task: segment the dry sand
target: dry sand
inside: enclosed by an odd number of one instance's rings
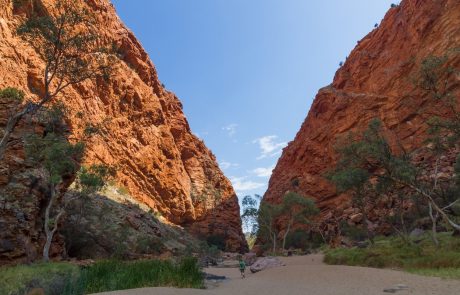
[[[323,265],[321,255],[310,255],[308,256],[283,258],[286,266],[267,270],[254,274],[248,274],[245,279],[240,279],[238,269],[228,268],[208,268],[206,272],[217,275],[225,275],[228,279],[214,288],[206,290],[163,288],[148,288],[102,293],[108,295],[196,295],[285,295],[378,295],[390,294],[383,291],[385,289],[391,289],[398,285],[408,286],[408,290],[399,290],[394,294],[403,295],[409,294],[424,295],[460,295],[460,280],[445,280],[437,278],[414,275],[399,271],[357,267]]]

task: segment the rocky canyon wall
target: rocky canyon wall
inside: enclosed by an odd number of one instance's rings
[[[384,128],[393,139],[399,138],[407,151],[422,147],[427,134],[427,118],[435,114],[442,115],[442,110],[429,95],[414,84],[422,61],[429,56],[447,56],[447,67],[460,69],[460,0],[403,0],[400,5],[390,8],[381,24],[360,41],[336,74],[332,84],[319,91],[305,120],[295,138],[284,150],[272,174],[267,191],[264,196],[264,202],[279,203],[286,191],[295,191],[315,199],[322,212],[322,220],[327,222],[347,219],[354,211],[350,209],[350,196],[346,194],[338,194],[333,185],[324,178],[324,174],[334,168],[337,158],[334,148],[337,138],[351,131],[363,131],[374,117],[381,120]],[[458,101],[460,76],[450,77],[454,82],[451,91]],[[445,164],[451,168],[454,158],[445,159]]]
[[[78,0],[81,4],[96,15],[100,35],[106,44],[113,44],[119,49],[120,57],[109,80],[86,81],[76,86],[66,89],[59,98],[69,110],[69,123],[73,134],[82,134],[84,121],[103,125],[105,132],[88,141],[85,164],[103,163],[117,167],[116,185],[123,188],[136,200],[143,203],[172,223],[183,226],[197,236],[204,237],[211,235],[222,236],[229,250],[238,251],[246,249],[247,245],[242,233],[238,201],[231,184],[218,167],[215,157],[200,139],[193,135],[182,110],[181,101],[171,92],[166,90],[159,80],[153,63],[133,34],[120,20],[112,4],[107,0]],[[0,244],[0,260],[24,258],[28,249],[39,249],[42,243],[41,222],[44,192],[35,188],[37,181],[30,172],[33,168],[26,165],[21,138],[24,128],[18,128],[12,138],[18,141],[8,151],[0,169],[0,186],[2,213],[0,220],[1,231]],[[25,92],[28,99],[34,100],[43,88],[42,79],[44,64],[32,47],[17,36],[16,27],[26,19],[30,3],[24,9],[14,10],[12,0],[0,0],[0,88],[15,87]],[[24,1],[52,8],[47,12],[52,13],[53,0],[36,1]],[[2,101],[1,126],[6,123],[8,106]]]

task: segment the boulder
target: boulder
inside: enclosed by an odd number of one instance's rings
[[[361,213],[358,213],[354,214],[350,216],[350,220],[355,223],[357,223],[361,222],[363,218],[363,214]]]
[[[419,238],[423,236],[425,232],[424,230],[419,228],[415,228],[415,229],[411,231],[410,236],[412,238]]]
[[[256,253],[252,252],[251,252],[244,254],[243,259],[248,267],[252,265],[256,262],[257,258],[257,257]]]
[[[285,265],[279,258],[275,257],[260,257],[250,268],[251,272],[254,273],[262,271],[271,268],[283,266]]]

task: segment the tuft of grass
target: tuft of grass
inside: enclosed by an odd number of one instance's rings
[[[180,262],[176,264],[170,261],[150,260],[130,262],[113,260],[99,262],[87,268],[82,270],[81,274],[78,279],[72,282],[69,287],[65,290],[64,294],[85,294],[128,289],[148,287],[156,287],[160,286],[167,287],[192,288],[203,288],[204,286],[202,273],[199,269],[196,258],[183,258]]]
[[[24,92],[16,88],[8,87],[7,88],[1,89],[0,90],[0,99],[11,99],[15,100],[19,102],[22,102],[24,98],[25,94]]]
[[[439,234],[440,246],[436,248],[428,237],[417,243],[409,244],[404,242],[398,238],[381,238],[377,239],[375,245],[364,249],[356,248],[348,248],[326,249],[325,254],[324,262],[328,264],[340,264],[354,266],[364,266],[380,268],[396,268],[405,270],[414,273],[437,276],[447,278],[456,278],[460,279],[460,239],[453,237],[448,233]]]
[[[34,288],[43,288],[46,294],[61,294],[62,289],[64,288],[69,280],[73,280],[77,278],[80,272],[79,267],[68,263],[39,263],[31,265],[21,265],[10,267],[4,267],[0,268],[0,294],[10,295],[17,294],[27,294],[27,291]]]
[[[101,292],[147,287],[155,287],[204,288],[204,278],[195,258],[184,258],[177,263],[170,261],[151,260],[137,261],[121,261],[117,260],[101,261],[84,268],[68,263],[43,263],[0,268],[0,295],[8,295],[25,294],[33,288],[44,288],[45,294],[54,295],[78,295]]]
[[[430,276],[439,277],[447,279],[460,279],[460,268],[439,268],[435,269],[407,269],[408,272],[415,274],[426,276]]]

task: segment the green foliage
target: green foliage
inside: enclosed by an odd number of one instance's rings
[[[442,98],[445,90],[441,88],[443,84],[441,80],[445,73],[445,71],[443,68],[448,59],[448,56],[429,56],[422,61],[421,65],[419,81],[419,86],[423,89],[427,91],[433,92],[436,98]]]
[[[41,124],[45,126],[44,134],[52,133],[64,137],[69,134],[69,129],[65,121],[68,115],[68,111],[64,104],[60,102],[58,102],[43,110],[43,108],[38,114],[38,118]]]
[[[17,89],[18,88],[6,87],[8,88],[1,89],[0,92],[0,100],[11,99],[16,101],[20,103],[24,100],[25,93],[21,90]]]
[[[17,34],[30,44],[46,63],[44,76],[45,94],[41,101],[46,103],[68,86],[80,83],[88,79],[107,76],[110,72],[114,59],[109,50],[99,47],[102,42],[97,31],[97,26],[94,16],[88,10],[72,0],[63,0],[55,2],[53,9],[55,13],[51,14],[34,14],[18,27]]]
[[[10,267],[4,267],[0,268],[0,293],[3,294],[27,294],[28,290],[35,288],[43,288],[46,294],[55,295],[61,295],[63,290],[69,279],[74,279],[78,277],[79,273],[79,269],[77,266],[67,263],[37,263],[39,264],[27,265],[21,265]]]
[[[109,179],[115,175],[115,170],[107,165],[100,164],[96,164],[89,167],[81,167],[76,180],[76,185],[77,189],[85,195],[89,195],[97,192],[102,190],[106,185]]]
[[[82,269],[75,265],[67,263],[42,263],[29,266],[25,265],[0,268],[0,286],[1,294],[27,294],[27,291],[33,288],[43,288],[46,294],[55,295],[77,295],[109,291],[122,290],[135,288],[163,286],[168,287],[191,288],[204,288],[203,277],[195,258],[184,258],[176,264],[170,261],[149,260],[130,262],[124,262],[115,260],[98,262]]]
[[[32,135],[27,138],[26,145],[26,151],[29,158],[33,161],[40,164],[45,168],[49,175],[49,179],[50,183],[56,185],[62,181],[63,177],[72,175],[78,171],[79,165],[84,153],[84,145],[81,143],[72,144],[63,137],[49,132],[44,138],[37,135]]]
[[[272,232],[276,234],[277,230],[275,226],[276,217],[279,216],[280,208],[279,206],[274,205],[264,202],[260,204],[258,212],[258,236],[262,237],[266,239],[270,239],[270,233]]]
[[[163,244],[160,239],[148,236],[138,237],[136,251],[142,254],[159,254],[166,249],[165,248]]]
[[[209,235],[206,239],[207,243],[210,247],[214,246],[223,251],[226,249],[226,237],[223,235],[216,234],[212,235]]]
[[[342,221],[339,226],[340,226],[340,231],[342,235],[351,239],[354,241],[362,241],[366,239],[367,238],[367,234],[366,230],[357,226],[353,225],[349,225],[346,221]]]
[[[396,230],[400,233],[407,233],[407,225],[405,221],[408,215],[402,204],[407,200],[411,199],[420,213],[422,206],[436,208],[436,214],[442,216],[444,220],[455,226],[454,221],[447,216],[455,210],[449,206],[457,200],[460,189],[458,175],[449,180],[444,179],[442,184],[438,183],[437,174],[441,157],[460,142],[460,120],[457,99],[449,91],[453,88],[455,70],[447,67],[448,55],[439,57],[431,56],[422,61],[416,85],[420,88],[433,96],[435,105],[443,105],[445,118],[433,117],[427,121],[429,128],[429,143],[430,153],[436,159],[434,171],[426,171],[427,167],[433,165],[432,161],[415,166],[412,156],[417,155],[417,151],[406,151],[401,144],[391,148],[386,135],[378,120],[373,120],[362,134],[352,134],[338,142],[336,149],[340,157],[336,169],[326,176],[336,185],[338,192],[352,191],[354,204],[360,209],[366,219],[366,205],[372,202],[371,198],[394,189],[399,190],[404,187],[408,190],[398,195],[398,211],[397,222],[392,222]],[[457,161],[454,167],[457,175],[460,168]],[[425,177],[426,172],[432,173],[435,177]],[[425,167],[424,172],[420,167]],[[427,159],[432,157],[423,157]]]
[[[87,123],[85,127],[83,132],[85,136],[90,137],[94,135],[99,134],[101,132],[101,128],[100,127],[90,123]]]
[[[258,207],[257,209],[258,200],[261,200],[261,196],[257,195],[253,197],[248,195],[243,198],[242,203],[242,212],[241,217],[243,225],[243,232],[250,236],[255,236],[257,231]]]
[[[279,209],[279,214],[286,215],[294,221],[305,223],[309,222],[308,218],[315,215],[319,213],[319,211],[315,203],[312,199],[303,197],[297,193],[293,192],[288,192],[284,197]]]
[[[456,267],[451,267],[453,268],[446,267],[448,268],[425,268],[419,269],[415,268],[415,269],[410,268],[406,269],[406,271],[419,275],[436,277],[440,277],[446,279],[460,279],[460,268]]]
[[[184,258],[177,264],[167,261],[151,260],[131,262],[123,262],[114,260],[100,262],[82,270],[80,277],[71,286],[64,294],[85,294],[138,288],[163,286],[185,288],[203,288],[203,276],[199,268],[195,258]]]
[[[287,235],[286,242],[286,247],[287,249],[291,248],[300,249],[306,250],[306,249],[310,248],[311,244],[310,243],[310,236],[307,231],[301,230],[297,230],[293,232],[292,232]]]
[[[441,275],[444,273],[450,274],[452,268],[460,269],[460,253],[458,250],[460,247],[460,239],[452,237],[450,233],[439,234],[440,244],[439,248],[433,245],[430,237],[427,237],[418,244],[408,244],[396,238],[382,238],[377,240],[374,246],[362,249],[356,248],[346,248],[328,249],[325,253],[325,262],[329,264],[342,264],[356,266],[367,266],[383,268],[400,268],[421,274],[428,273]]]

